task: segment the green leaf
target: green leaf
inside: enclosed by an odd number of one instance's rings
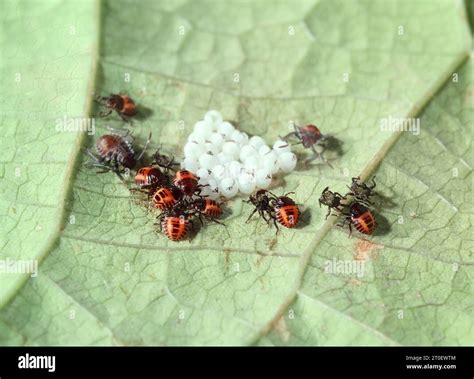
[[[474,339],[472,241],[469,231],[472,215],[472,161],[471,146],[474,84],[471,39],[464,3],[448,1],[339,2],[335,1],[248,2],[231,1],[143,2],[129,6],[121,1],[91,2],[7,2],[1,16],[0,45],[6,59],[1,60],[5,97],[2,116],[3,136],[0,157],[2,205],[1,258],[41,260],[38,277],[0,273],[0,344],[17,345],[303,344],[318,345],[467,345]],[[305,207],[302,228],[282,231],[278,236],[260,220],[244,223],[252,208],[238,199],[228,203],[232,213],[225,221],[227,233],[220,225],[208,225],[190,242],[173,243],[155,231],[155,214],[146,210],[113,174],[98,175],[86,167],[80,149],[94,143],[85,133],[56,132],[55,124],[58,117],[92,117],[91,93],[125,92],[152,114],[134,121],[132,129],[140,145],[151,129],[154,149],[160,144],[178,156],[192,126],[208,109],[217,109],[246,132],[263,136],[269,143],[287,131],[289,120],[314,123],[343,142],[344,153],[330,167],[322,165],[283,176],[275,192],[296,191],[296,201]],[[352,176],[367,178],[377,174],[377,190],[386,198],[377,211],[379,230],[368,242],[355,233],[351,239],[317,206],[319,195],[326,185],[344,194]],[[421,134],[384,132],[379,123],[386,118],[420,117]],[[328,261],[363,262],[364,276],[324,272]],[[98,137],[107,126],[124,126],[118,116],[96,120]]]

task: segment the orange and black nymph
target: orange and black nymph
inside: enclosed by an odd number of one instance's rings
[[[162,210],[168,210],[172,208],[179,202],[180,202],[183,197],[183,192],[178,188],[174,186],[165,186],[163,187],[159,187],[150,194],[152,207]]]
[[[205,216],[209,218],[217,218],[221,216],[223,212],[222,208],[216,201],[211,199],[200,198],[193,201],[192,206],[196,211]]]
[[[129,96],[121,94],[112,94],[108,96],[95,96],[95,101],[104,106],[107,110],[100,113],[100,117],[106,117],[114,111],[121,117],[124,121],[129,122],[128,116],[129,117],[136,115],[138,111],[135,103]]]
[[[298,205],[290,198],[285,195],[277,198],[272,201],[275,213],[275,217],[278,222],[282,225],[287,228],[292,228],[298,225],[300,215],[300,211]]]
[[[173,180],[173,184],[177,187],[181,189],[187,196],[191,196],[195,193],[199,186],[198,182],[199,178],[194,175],[194,174],[187,170],[181,170],[175,173]]]
[[[268,191],[263,189],[260,189],[254,194],[250,196],[247,202],[256,206],[246,221],[249,222],[250,218],[257,212],[269,225],[272,220],[278,234],[278,223],[287,228],[293,228],[298,224],[300,216],[300,211],[297,205],[288,195],[295,193],[291,192],[279,197]]]
[[[183,214],[179,215],[173,212],[169,214],[163,214],[160,220],[160,225],[161,231],[165,234],[167,238],[173,241],[179,241],[185,238],[191,228],[192,224],[187,215]]]
[[[168,178],[159,168],[155,167],[143,167],[138,170],[134,180],[136,185],[140,188],[152,188],[158,185],[163,184],[167,184]]]
[[[362,204],[355,202],[350,207],[350,216],[346,216],[350,218],[350,222],[349,227],[352,224],[359,232],[363,234],[370,235],[376,230],[377,224],[375,218],[370,210]]]

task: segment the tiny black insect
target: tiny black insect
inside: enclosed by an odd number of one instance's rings
[[[174,167],[179,166],[179,162],[175,162],[175,158],[173,156],[169,156],[160,152],[160,149],[157,149],[155,153],[153,154],[153,158],[152,165],[155,165],[160,167],[165,170],[165,173],[167,173],[171,170],[172,171],[176,171]]]
[[[321,207],[321,204],[328,206],[328,211],[326,215],[326,220],[331,213],[331,210],[335,210],[338,215],[343,212],[344,204],[341,203],[346,198],[337,192],[333,192],[329,190],[329,187],[326,187],[323,191],[319,199],[319,204]]]
[[[268,195],[268,191],[261,189],[254,194],[250,195],[248,200],[246,202],[254,205],[255,207],[251,214],[249,216],[246,222],[248,223],[254,214],[258,212],[261,217],[269,224],[272,219],[278,230],[278,226],[276,224],[274,209],[271,205],[271,199]]]
[[[370,199],[374,194],[374,189],[376,186],[375,179],[375,175],[372,179],[372,185],[368,186],[367,184],[360,181],[360,177],[356,177],[352,178],[352,183],[350,187],[348,187],[351,191],[345,196],[349,195],[354,196],[355,199],[360,203],[370,206],[372,203]]]

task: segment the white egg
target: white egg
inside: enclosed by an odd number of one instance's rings
[[[211,169],[217,164],[219,163],[219,162],[216,156],[212,154],[207,153],[202,155],[199,158],[199,164],[202,168]]]
[[[226,168],[222,165],[219,164],[215,166],[210,170],[211,172],[212,177],[218,181],[218,182],[224,178],[226,173]]]
[[[189,142],[185,144],[184,149],[184,153],[185,157],[194,158],[199,158],[199,156],[205,152],[205,150],[202,145],[200,145],[195,142]]]
[[[230,123],[226,121],[225,122],[221,122],[217,127],[217,131],[227,139],[230,139],[232,135],[235,130],[234,126]]]
[[[220,148],[221,148],[224,143],[224,139],[222,135],[216,132],[210,135],[210,137],[208,137],[208,141]]]
[[[213,125],[208,123],[208,122],[202,120],[197,122],[194,126],[194,132],[197,136],[201,136],[205,138],[207,138],[213,133],[214,129]]]
[[[260,137],[258,136],[254,136],[250,138],[249,143],[249,144],[257,150],[262,146],[266,144],[264,140]]]
[[[278,160],[280,168],[284,173],[288,173],[294,170],[296,166],[297,162],[297,158],[295,154],[290,152],[287,152],[280,155]]]
[[[235,178],[239,177],[242,171],[243,167],[242,163],[241,163],[237,161],[231,161],[231,162],[227,164],[227,169],[229,176]]]
[[[221,123],[223,119],[222,114],[219,112],[215,110],[210,110],[205,114],[204,119],[205,121],[214,127]]]
[[[194,132],[192,132],[188,137],[188,142],[194,142],[199,145],[201,145],[205,143],[206,139],[206,137],[202,135],[200,135]]]
[[[255,176],[256,180],[256,186],[262,189],[266,189],[270,186],[272,179],[272,174],[268,171],[264,169],[258,169]]]
[[[224,165],[225,164],[233,161],[232,157],[230,157],[223,152],[221,152],[217,154],[217,157],[219,161],[219,163]]]
[[[204,186],[200,193],[202,194],[200,195],[204,194],[202,193],[204,188],[208,188],[207,187],[210,177],[206,177],[208,178],[200,178],[198,179],[198,183],[203,186]]]
[[[220,193],[219,190],[219,188],[217,180],[210,178],[208,184],[210,185],[206,188],[209,188],[210,191],[209,198],[214,199],[218,198]]]
[[[187,143],[188,142],[194,141],[195,136],[196,136],[194,132],[192,132],[188,135],[187,139]]]
[[[209,175],[209,170],[204,168],[199,168],[196,172],[195,174],[202,180],[207,180],[209,178],[210,174]]]
[[[205,197],[209,197],[209,196],[211,193],[211,189],[207,186],[205,186],[203,185],[209,184],[208,183],[207,181],[203,182],[204,183],[199,182],[200,185],[201,183],[204,187],[201,189],[200,194],[201,196]]]
[[[216,155],[221,151],[220,147],[210,142],[206,142],[204,145],[204,149],[206,153],[210,153],[209,152],[215,155]]]
[[[238,177],[238,183],[239,191],[244,194],[249,194],[253,192],[255,190],[256,186],[256,182],[255,177],[247,173],[244,173]]]
[[[225,142],[222,147],[222,152],[224,153],[233,159],[235,159],[239,158],[240,153],[240,149],[239,145],[236,142],[230,141],[226,142]]]
[[[256,171],[259,166],[259,159],[256,157],[250,157],[245,160],[244,165],[245,169],[249,170]]]
[[[234,179],[230,178],[225,178],[223,179],[222,179],[219,185],[220,190],[221,194],[227,198],[231,198],[237,195],[239,188]]]
[[[269,152],[262,157],[262,164],[259,166],[264,169],[265,169],[271,173],[271,174],[275,174],[280,169],[278,157],[276,153],[272,151]]]
[[[215,191],[218,187],[218,181],[216,179],[212,178],[211,177],[208,181],[209,185],[209,188],[212,190],[210,191]]]
[[[258,153],[256,149],[250,145],[245,145],[241,148],[240,153],[239,157],[242,162],[251,157],[257,157]]]
[[[241,132],[241,134],[242,138],[246,141],[245,142],[244,144],[248,144],[250,138],[248,134],[244,132]]]
[[[271,148],[267,145],[262,145],[258,150],[258,154],[262,156],[270,152],[271,150]]]
[[[239,145],[244,145],[248,143],[249,139],[248,135],[246,133],[236,130],[231,134],[230,139],[230,140],[235,142]]]
[[[192,172],[193,173],[195,173],[199,168],[199,162],[195,159],[189,158],[185,158],[181,165],[182,168]]]
[[[286,152],[291,152],[291,147],[287,142],[280,139],[276,141],[273,146],[273,150],[279,155]]]

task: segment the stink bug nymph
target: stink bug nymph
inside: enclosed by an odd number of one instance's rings
[[[194,174],[187,170],[181,170],[175,173],[173,180],[173,184],[177,187],[181,189],[187,196],[192,196],[199,188],[198,182],[199,178],[194,175]]]
[[[335,210],[337,214],[342,212],[342,209],[339,207],[343,207],[342,200],[346,199],[342,195],[337,192],[333,192],[329,190],[329,187],[326,187],[323,191],[319,199],[319,206],[321,206],[321,204],[325,205],[328,207],[328,211],[326,215],[326,220],[331,213],[331,210]]]
[[[251,214],[249,216],[246,222],[248,223],[254,214],[258,212],[261,217],[269,224],[272,219],[275,221],[274,209],[271,205],[271,200],[268,194],[269,192],[263,189],[261,189],[254,194],[249,196],[249,198],[246,202],[254,205],[255,207]],[[276,224],[274,225],[278,228]]]
[[[294,192],[291,192],[279,197],[268,191],[261,189],[256,192],[255,194],[250,196],[248,202],[254,205],[255,208],[247,219],[247,223],[256,212],[269,224],[273,219],[273,223],[278,232],[279,230],[277,222],[288,228],[293,228],[298,224],[300,213],[299,209],[295,202],[287,196]]]
[[[155,167],[141,167],[137,172],[135,176],[135,183],[140,189],[151,188],[157,186],[161,184],[168,184],[169,179],[159,168]]]
[[[207,217],[212,219],[220,217],[222,215],[223,211],[220,205],[215,200],[202,198],[199,198],[194,200],[191,204],[194,210]]]
[[[207,220],[215,222],[219,224],[225,225],[217,220],[222,214],[223,210],[220,204],[214,200],[201,197],[193,200],[189,205],[193,209],[189,212],[193,215],[197,215],[201,224],[203,224],[202,217],[203,215]]]
[[[374,196],[374,191],[373,191],[376,186],[375,177],[372,178],[372,185],[369,186],[365,183],[360,181],[360,177],[353,177],[351,187],[347,187],[351,190],[347,195],[354,196],[357,201],[366,205],[371,205],[370,197]]]
[[[350,214],[345,216],[343,223],[344,226],[345,222],[349,222],[350,236],[352,233],[351,223],[361,234],[371,235],[376,230],[377,224],[375,218],[370,210],[365,206],[358,202],[354,202],[349,206]]]
[[[100,104],[104,106],[108,110],[99,112],[101,117],[106,117],[114,111],[126,122],[130,123],[128,117],[134,116],[137,112],[137,107],[135,103],[129,96],[121,94],[112,94],[108,96],[95,96],[95,101]]]
[[[299,208],[294,201],[287,196],[294,192],[292,192],[284,195],[285,196],[278,197],[272,200],[272,204],[274,208],[276,220],[283,226],[288,228],[292,228],[296,226],[299,222],[300,212]]]
[[[165,234],[167,238],[173,241],[179,241],[185,238],[192,226],[189,216],[186,212],[182,212],[182,210],[172,210],[163,213],[159,219],[159,224],[161,231]]]
[[[167,174],[170,170],[175,171],[174,167],[179,165],[179,163],[175,162],[175,159],[172,155],[171,157],[167,155],[161,153],[159,149],[153,154],[153,160],[151,164],[156,165],[165,170]]]
[[[107,134],[102,136],[96,141],[95,146],[98,156],[97,158],[88,148],[86,151],[89,156],[93,159],[95,163],[90,164],[94,167],[99,167],[103,169],[100,173],[112,171],[118,175],[123,180],[122,174],[125,169],[132,169],[141,158],[145,152],[151,138],[151,132],[142,152],[137,157],[130,141],[126,138],[128,133],[124,136],[117,134]]]
[[[302,144],[304,148],[310,149],[313,151],[313,155],[305,161],[306,164],[318,158],[322,158],[322,154],[324,151],[325,147],[323,143],[325,139],[325,135],[322,134],[317,126],[310,124],[300,127],[293,124],[294,131],[289,133],[285,136],[281,138],[286,141],[293,136],[299,141],[295,144]],[[323,150],[319,153],[316,149],[316,145],[322,146]]]
[[[166,186],[162,187],[158,187],[150,194],[151,200],[151,205],[155,208],[162,210],[168,210],[172,208],[182,200],[184,194],[183,194],[182,190],[177,187],[173,186]]]

